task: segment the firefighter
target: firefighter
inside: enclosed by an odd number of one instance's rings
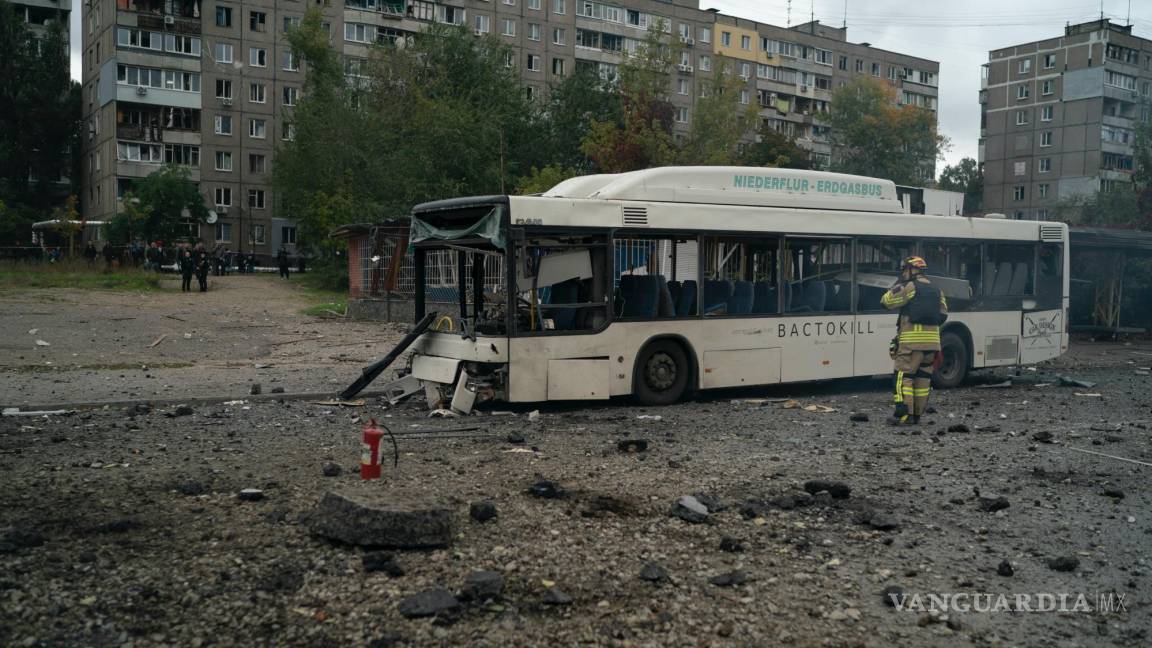
[[[912,256],[904,261],[899,281],[882,296],[881,303],[887,310],[899,309],[898,334],[893,341],[891,352],[895,367],[894,386],[895,412],[887,421],[892,425],[918,424],[925,411],[930,393],[932,376],[941,347],[940,338],[940,325],[947,319],[947,304],[943,293],[924,276],[928,266],[922,257]]]

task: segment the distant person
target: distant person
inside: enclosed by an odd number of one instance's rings
[[[277,259],[279,270],[279,276],[285,279],[289,279],[289,259],[288,254],[285,248],[281,246],[277,254]]]
[[[195,271],[195,261],[191,250],[187,248],[178,250],[178,265],[182,280],[182,292],[191,292],[191,283],[192,277]]]
[[[199,286],[200,292],[206,292],[208,285],[208,276],[211,270],[212,262],[212,257],[204,247],[203,244],[198,244],[194,253],[195,265],[195,270]]]
[[[111,272],[113,266],[113,262],[115,258],[115,250],[110,243],[106,243],[103,248],[103,254],[106,264],[106,272]]]
[[[89,267],[93,266],[98,254],[93,242],[88,242],[83,253]]]
[[[298,257],[298,273],[302,274],[305,273],[306,265],[306,258],[302,255]]]
[[[255,273],[257,260],[255,254],[249,254],[247,258],[247,273]]]

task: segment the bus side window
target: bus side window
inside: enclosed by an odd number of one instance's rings
[[[819,239],[788,239],[786,249],[785,280],[792,293],[788,313],[825,313],[852,312],[852,245],[850,240],[840,239],[823,240]]]
[[[1056,309],[1062,307],[1063,289],[1063,254],[1062,244],[1056,243],[1046,243],[1039,246],[1038,257],[1036,297],[1040,308]]]
[[[984,270],[985,294],[990,297],[1022,296],[1035,294],[1034,274],[1035,270],[1035,249],[1034,245],[1018,244],[987,244],[988,255]]]
[[[980,245],[950,241],[930,241],[921,243],[919,255],[924,258],[928,266],[928,277],[937,279],[938,287],[946,294],[950,311],[957,312],[970,309],[974,298],[980,295],[983,265]]]
[[[697,314],[698,288],[698,241],[693,237],[675,237],[653,238],[639,234],[626,234],[614,241],[613,250],[615,286],[613,304],[616,317],[626,319],[670,318],[693,317]]]
[[[777,314],[780,310],[779,275],[778,251],[780,242],[775,238],[718,238],[704,239],[704,261],[700,294],[700,307],[705,317],[726,316],[747,316]]]
[[[855,258],[857,289],[857,312],[886,312],[880,302],[882,295],[899,279],[902,262],[912,254],[912,242],[892,239],[858,239],[856,246]]]

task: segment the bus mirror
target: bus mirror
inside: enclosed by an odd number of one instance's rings
[[[1022,310],[1026,311],[1033,310],[1037,309],[1037,304],[1036,300],[1032,299],[1024,299],[1022,302]]]

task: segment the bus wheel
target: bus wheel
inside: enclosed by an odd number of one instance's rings
[[[683,395],[686,389],[690,373],[690,367],[683,347],[677,343],[669,340],[659,340],[646,346],[637,362],[636,395],[642,403],[650,405],[666,405],[678,401]]]
[[[935,372],[933,376],[933,386],[937,388],[951,388],[959,386],[966,377],[969,365],[969,351],[963,339],[954,332],[943,332],[941,336],[941,349],[943,356],[941,365]]]

